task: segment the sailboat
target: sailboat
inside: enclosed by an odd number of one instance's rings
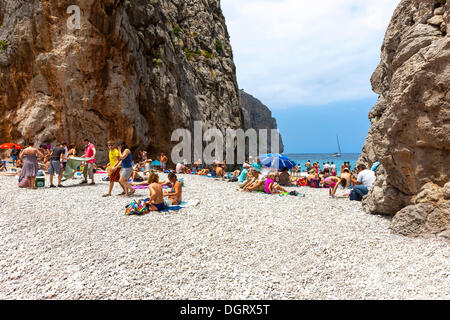
[[[337,153],[335,153],[331,156],[336,157],[341,157],[342,155],[340,145],[338,135],[337,138],[337,143],[339,152]]]

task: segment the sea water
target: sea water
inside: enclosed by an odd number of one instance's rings
[[[337,169],[339,175],[340,173],[340,169],[341,165],[345,162],[350,162],[352,171],[353,170],[358,159],[361,154],[355,153],[344,153],[339,157],[335,157],[331,154],[285,154],[288,158],[301,165],[301,170],[305,171],[306,167],[305,165],[309,160],[312,164],[317,161],[322,169],[324,163],[330,162],[328,163],[334,162]]]

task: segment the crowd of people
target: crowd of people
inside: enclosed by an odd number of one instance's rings
[[[137,161],[133,163],[133,153],[126,143],[122,142],[118,144],[113,141],[107,142],[109,162],[106,166],[99,168],[96,163],[97,151],[93,143],[85,138],[82,157],[83,161],[78,169],[81,170],[83,179],[81,184],[95,185],[95,170],[105,169],[109,183],[108,190],[102,197],[111,197],[116,181],[123,190],[119,195],[127,197],[135,194],[137,187],[147,186],[150,194],[148,205],[150,211],[162,210],[165,206],[164,197],[168,198],[168,203],[175,205],[182,201],[182,183],[179,182],[176,174],[189,174],[219,178],[232,182],[237,182],[240,191],[247,192],[252,192],[256,191],[269,194],[289,193],[285,188],[302,185],[317,188],[328,188],[330,197],[335,198],[337,189],[348,190],[350,200],[361,200],[368,192],[375,180],[374,171],[368,169],[363,165],[357,166],[357,178],[353,174],[350,162],[344,162],[340,168],[340,175],[337,174],[337,168],[334,162],[319,163],[308,160],[303,171],[300,165],[289,168],[285,167],[278,170],[274,170],[263,166],[259,158],[251,164],[246,161],[239,170],[229,171],[225,160],[221,164],[217,161],[210,165],[204,165],[200,158],[190,166],[187,160],[177,163],[173,171],[167,170],[168,157],[162,152],[156,162],[160,172],[168,173],[168,180],[161,182],[151,159],[148,159],[146,151],[139,151]],[[62,179],[66,164],[70,159],[77,156],[77,151],[75,145],[62,142],[52,147],[48,145],[41,145],[36,149],[31,142],[21,152],[14,147],[10,153],[14,166],[19,167],[19,186],[36,189],[36,180],[39,170],[47,172],[49,176],[50,188],[63,188]],[[6,169],[5,165],[1,162],[0,171]],[[56,186],[54,182],[55,176],[57,180]]]

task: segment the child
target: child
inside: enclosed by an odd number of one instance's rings
[[[279,185],[280,184],[275,183],[275,174],[271,173],[267,176],[267,178],[265,184],[265,193],[270,194],[278,194],[282,192],[287,192],[287,190],[286,190]]]

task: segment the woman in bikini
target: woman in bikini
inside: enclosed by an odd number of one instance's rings
[[[167,196],[169,200],[174,205],[179,205],[182,201],[182,185],[180,181],[178,181],[176,174],[175,174],[171,172],[171,173],[168,174],[168,179],[172,186],[172,190],[164,192],[164,196]]]

